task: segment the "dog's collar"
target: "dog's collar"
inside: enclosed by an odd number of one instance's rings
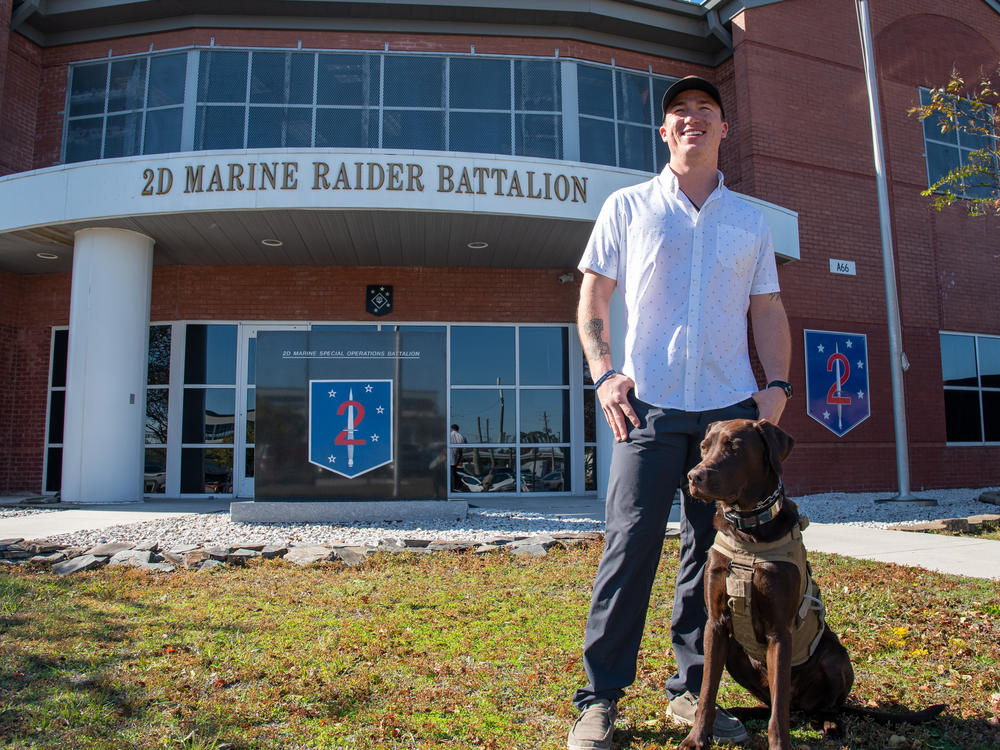
[[[783,485],[779,477],[778,487],[771,494],[762,500],[750,511],[737,511],[723,510],[724,519],[737,528],[742,530],[761,526],[771,521],[781,512],[784,495]]]

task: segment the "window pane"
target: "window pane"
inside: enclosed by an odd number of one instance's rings
[[[184,384],[216,384],[227,385],[235,383],[236,354],[236,325],[211,325],[191,324],[186,327],[185,374]]]
[[[149,388],[147,392],[145,428],[145,443],[150,444],[165,444],[167,440],[168,412],[168,388]]]
[[[69,112],[70,117],[104,112],[106,94],[108,63],[99,64],[76,66],[72,68],[72,80],[70,93]]]
[[[143,144],[143,152],[147,154],[170,153],[180,151],[183,109],[180,107],[168,109],[147,111],[145,119],[145,134]]]
[[[940,338],[941,344],[941,357],[943,381],[945,385],[977,385],[976,368],[975,342],[972,336],[942,334]]]
[[[963,148],[975,150],[989,147],[991,140],[987,133],[993,133],[992,120],[992,108],[987,105],[976,108],[968,99],[963,99],[958,102],[961,113],[961,129],[958,135],[959,144]]]
[[[350,104],[377,107],[379,103],[379,57],[374,55],[362,55],[320,54],[319,58],[317,80],[317,104]]]
[[[145,99],[146,71],[146,58],[141,58],[113,62],[111,65],[108,100],[108,112],[136,109],[143,108]]]
[[[1000,442],[1000,392],[984,391],[982,394],[983,418],[984,422],[985,440],[988,442]]]
[[[596,459],[597,447],[584,447],[584,477],[585,485],[584,489],[587,491],[596,491],[597,487],[596,469],[597,461]]]
[[[614,116],[612,92],[612,75],[611,70],[583,65],[577,65],[578,89],[578,105],[580,113],[610,118]]]
[[[547,328],[543,327],[525,327],[520,328],[519,342],[520,368],[520,385],[563,385],[568,383],[568,333],[566,328],[562,327]]]
[[[923,120],[923,130],[925,139],[932,139],[946,143],[957,144],[957,138],[956,131],[952,130],[946,133],[941,132],[941,125],[946,122],[946,118],[936,114]],[[920,95],[920,100],[922,105],[927,105],[931,103],[930,91],[921,88]]]
[[[384,58],[385,69],[384,94],[386,106],[413,107],[442,107],[444,58],[415,56],[405,56],[391,55]]]
[[[652,154],[652,135],[648,126],[637,126],[620,124],[618,128],[619,138],[619,150],[620,166],[627,168],[648,171],[655,171]]]
[[[569,418],[569,390],[532,389],[520,391],[520,438],[522,442],[541,443],[570,442]]]
[[[248,53],[232,51],[200,52],[198,102],[246,102],[246,96]]]
[[[147,383],[151,385],[165,385],[169,383],[171,332],[171,325],[154,325],[149,328]]]
[[[979,403],[979,391],[946,390],[944,392],[946,419],[946,439],[950,442],[982,442]]]
[[[458,424],[461,432],[470,443],[514,443],[515,405],[515,390],[505,389],[453,389],[451,395],[451,416],[449,424]]]
[[[929,179],[929,184],[933,184],[959,166],[959,149],[955,147],[945,146],[929,142],[925,142]]]
[[[386,110],[383,131],[383,148],[406,148],[436,150],[444,150],[444,117],[441,111],[397,110]]]
[[[157,56],[151,58],[150,63],[147,107],[157,107],[183,103],[186,77],[186,53]]]
[[[310,53],[260,52],[254,51],[251,64],[250,101],[260,103],[271,103],[312,104],[314,56]]]
[[[65,407],[65,391],[51,391],[50,396],[48,443],[63,444]]]
[[[59,330],[54,332],[53,337],[52,366],[52,387],[64,387],[66,383],[67,357],[68,343],[68,330]]]
[[[510,60],[486,59],[452,58],[450,62],[449,79],[450,96],[448,105],[453,109],[511,109]]]
[[[625,121],[646,124],[650,118],[650,89],[648,76],[643,76],[619,71],[617,85],[618,110],[617,116],[620,121]]]
[[[57,492],[61,490],[61,478],[62,448],[49,448],[47,454],[47,459],[45,489],[46,492]]]
[[[596,442],[596,397],[593,389],[585,389],[583,395],[584,438],[584,442]]]
[[[651,124],[657,129],[661,126],[664,118],[662,107],[662,100],[668,88],[679,79],[654,77],[651,79],[652,85],[652,89]]]
[[[232,492],[233,449],[210,449],[186,448],[182,450],[181,467],[181,492],[199,494],[228,494]]]
[[[378,109],[333,109],[323,108],[316,111],[316,147],[378,148]]]
[[[1000,338],[993,338],[979,337],[978,341],[979,355],[979,368],[982,387],[1000,388]]]
[[[67,126],[66,155],[66,162],[71,163],[100,158],[101,144],[104,124],[102,117],[97,117],[70,121]]]
[[[516,132],[516,153],[520,155],[545,158],[563,159],[562,150],[561,116],[555,115],[517,114],[515,118]]]
[[[195,143],[195,150],[243,148],[245,108],[241,106],[221,106],[205,107],[197,107]]]
[[[561,77],[559,64],[555,62],[519,60],[514,62],[515,76],[515,107],[520,110],[528,110],[557,112],[561,110]]]
[[[581,161],[616,166],[614,123],[581,117],[579,121],[580,151]]]
[[[213,389],[195,388],[184,388],[182,439],[184,443],[221,443],[232,444],[234,436],[235,390],[228,388]]]
[[[104,158],[110,158],[134,155],[140,153],[140,141],[142,130],[142,112],[121,115],[109,116],[106,121],[104,144]]]
[[[558,492],[570,490],[570,477],[568,456],[569,448],[552,446],[521,449],[521,473],[519,489],[523,492]]]
[[[311,145],[312,113],[311,108],[259,107],[250,107],[248,127],[247,148],[307,147]]]
[[[984,154],[962,151],[963,166],[969,167],[974,171],[964,178],[964,188],[963,192],[966,197],[972,198],[983,199],[991,197],[998,184],[997,164],[991,153]]]
[[[165,492],[166,476],[166,449],[158,448],[147,448],[145,452],[144,473],[144,494],[159,494]]]
[[[508,448],[483,448],[464,449],[462,471],[458,476],[465,492],[515,492],[517,483],[514,478],[515,462],[514,449]]]
[[[255,387],[247,390],[247,397],[246,442],[252,446],[255,442],[255,412],[256,394]],[[252,474],[247,475],[252,477]]]
[[[451,384],[472,385],[511,385],[515,384],[514,373],[514,328],[495,326],[453,326],[451,330]]]
[[[450,115],[450,151],[497,154],[511,154],[511,123],[509,114],[456,112]]]

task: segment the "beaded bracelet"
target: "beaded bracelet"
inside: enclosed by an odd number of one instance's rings
[[[594,386],[595,390],[600,387],[601,384],[609,378],[614,375],[619,374],[617,370],[613,369],[609,369],[595,381]]]

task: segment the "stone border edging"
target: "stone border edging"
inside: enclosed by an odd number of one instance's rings
[[[195,544],[178,545],[167,549],[152,541],[135,544],[112,542],[87,548],[58,544],[44,540],[0,539],[0,566],[19,565],[51,569],[55,574],[62,575],[109,566],[123,566],[154,572],[172,572],[178,569],[207,571],[227,565],[244,565],[248,560],[280,558],[300,566],[330,561],[352,566],[360,565],[370,554],[381,552],[427,554],[438,552],[469,552],[480,554],[502,551],[521,557],[542,557],[555,547],[565,549],[584,542],[604,539],[601,532],[558,532],[549,534],[499,536],[488,542],[382,538],[377,546],[337,544],[272,545],[252,543],[222,546]]]
[[[951,531],[966,533],[979,529],[985,524],[993,524],[1000,525],[1000,514],[979,514],[974,516],[934,520],[913,524],[896,524],[886,527],[891,530],[918,532]]]

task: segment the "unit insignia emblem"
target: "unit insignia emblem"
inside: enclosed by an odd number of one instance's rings
[[[309,462],[324,469],[348,478],[354,478],[393,461],[393,380],[311,380],[309,384]]]

